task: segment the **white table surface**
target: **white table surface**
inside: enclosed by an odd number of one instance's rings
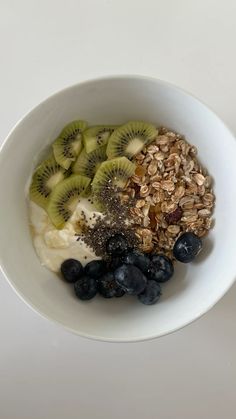
[[[197,322],[174,334],[154,341],[135,344],[109,344],[87,340],[73,335],[41,318],[27,307],[14,293],[5,280],[0,279],[0,419],[123,419],[236,419],[236,286],[206,315]],[[235,104],[236,70],[235,41],[236,37],[236,0],[26,0],[0,0],[0,136],[1,142],[16,121],[39,102],[55,91],[82,80],[105,74],[136,73],[154,76],[170,81],[190,91],[208,104],[236,131],[236,108]]]

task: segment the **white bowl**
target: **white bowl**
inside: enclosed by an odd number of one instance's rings
[[[236,182],[236,144],[233,135],[220,119],[200,101],[178,88],[160,80],[137,76],[117,76],[88,81],[68,88],[50,97],[30,112],[15,126],[4,143],[0,155],[0,259],[2,270],[12,287],[25,302],[43,316],[60,324],[79,335],[108,341],[137,341],[158,337],[176,330],[188,324],[209,310],[225,293],[233,283],[235,278],[236,202],[235,198]],[[29,230],[27,208],[24,191],[36,157],[41,150],[51,143],[65,124],[76,118],[86,119],[92,124],[110,123],[119,124],[132,119],[140,119],[166,126],[185,135],[190,142],[198,147],[200,159],[214,177],[215,183],[216,204],[215,213],[216,225],[204,243],[204,249],[196,262],[188,265],[177,264],[174,278],[163,287],[163,295],[159,303],[153,306],[144,306],[132,298],[108,300],[97,298],[89,302],[81,302],[74,297],[72,288],[59,279],[52,273],[41,266],[33,247]]]

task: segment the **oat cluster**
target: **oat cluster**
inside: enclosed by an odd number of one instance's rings
[[[155,141],[143,149],[134,159],[137,166],[135,174],[128,182],[123,193],[123,201],[128,202],[131,197],[135,199],[135,205],[130,209],[133,221],[136,226],[136,232],[141,242],[141,247],[144,252],[158,251],[172,257],[172,249],[176,240],[183,232],[190,231],[201,237],[207,234],[213,223],[212,216],[215,198],[212,189],[212,180],[197,158],[197,148],[188,143],[183,136],[162,127]]]

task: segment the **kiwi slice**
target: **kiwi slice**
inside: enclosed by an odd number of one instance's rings
[[[94,126],[87,129],[83,132],[83,134],[84,146],[87,153],[89,153],[101,146],[102,146],[106,145],[110,136],[114,131],[117,127],[118,126],[112,125],[101,125],[97,126]]]
[[[69,219],[73,213],[77,205],[80,196],[84,195],[91,181],[90,179],[84,176],[74,174],[69,177],[58,184],[54,189],[51,194],[48,205],[47,210],[49,216],[52,222],[57,229],[62,229],[64,225]]]
[[[53,156],[47,159],[39,165],[33,175],[29,193],[30,199],[40,206],[45,209],[47,206],[51,192],[58,183],[60,182],[68,175],[65,169],[64,169],[57,163]]]
[[[106,152],[106,146],[101,146],[89,153],[88,153],[83,149],[73,167],[72,166],[72,171],[75,173],[86,176],[92,178],[93,178],[100,165],[103,161],[107,159]]]
[[[63,168],[68,169],[73,161],[75,161],[80,152],[82,148],[82,133],[87,126],[87,122],[78,120],[79,121],[73,121],[64,127],[59,136],[53,143],[53,150],[56,161],[60,164]]]
[[[92,191],[95,203],[98,208],[102,209],[103,205],[99,197],[102,190],[107,187],[111,185],[120,188],[124,187],[129,177],[133,175],[135,170],[135,164],[130,161],[125,157],[121,157],[110,160],[104,161],[100,166],[96,173],[92,183]]]
[[[157,137],[158,132],[155,126],[151,124],[145,122],[139,121],[130,121],[115,130],[111,135],[108,142],[107,149],[107,155],[109,159],[114,158],[120,156],[125,156],[131,158],[139,152],[140,152],[145,145],[153,141]]]

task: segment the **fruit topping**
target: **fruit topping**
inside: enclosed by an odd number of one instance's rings
[[[147,274],[151,264],[150,261],[149,257],[143,253],[134,250],[122,257],[123,263],[130,265],[133,265],[140,269],[144,274]]]
[[[147,283],[147,279],[140,269],[132,265],[127,265],[123,264],[114,272],[114,276],[117,283],[125,292],[126,293],[130,295],[137,295],[141,293],[144,289]]]
[[[149,280],[143,292],[140,294],[138,296],[139,301],[146,305],[151,305],[157,302],[159,299],[161,295],[161,288],[159,284],[155,281],[153,280]]]
[[[61,132],[58,138],[54,141],[53,146],[53,150],[55,158],[59,165],[66,169],[68,169],[73,161],[75,161],[77,157],[82,149],[83,145],[82,144],[82,133],[86,127],[88,123],[78,120],[80,121],[73,121],[65,126]]]
[[[198,255],[202,248],[202,240],[197,236],[193,233],[189,232],[186,232],[179,237],[175,243],[173,250],[174,257],[179,261],[184,263],[188,263],[194,260],[194,258]]]
[[[95,278],[92,278],[84,275],[74,283],[74,290],[77,297],[82,300],[89,300],[93,298],[97,294],[98,288],[97,282]]]
[[[138,153],[143,149],[144,145],[148,144],[154,140],[157,136],[158,132],[155,126],[151,124],[145,122],[139,121],[131,121],[116,129],[111,135],[108,142],[107,149],[107,155],[109,159],[114,158],[120,156],[126,156],[127,158],[131,158]]]
[[[47,207],[47,211],[50,218],[55,227],[59,229],[63,228],[64,224],[68,221],[76,207],[79,199],[79,196],[84,195],[90,183],[90,179],[84,176],[78,175],[73,175],[68,178],[60,182],[53,190],[50,196],[49,202]]]
[[[87,276],[97,279],[101,277],[106,271],[106,262],[102,260],[93,260],[86,265],[84,271]]]
[[[173,275],[174,271],[173,263],[172,262],[167,256],[160,254],[154,254],[150,256],[151,263],[149,268],[148,277],[150,279],[154,280],[158,282],[165,282],[169,280]]]
[[[99,292],[102,296],[106,298],[119,297],[123,296],[125,293],[123,289],[119,286],[114,277],[114,273],[110,272],[108,272],[100,278],[98,282],[98,286]]]
[[[107,242],[106,245],[106,249],[108,254],[114,256],[118,256],[122,255],[126,253],[128,249],[128,244],[125,238],[122,234],[116,234],[110,238]]]
[[[112,125],[101,125],[99,126],[93,126],[87,129],[83,132],[83,139],[85,148],[87,153],[89,153],[98,148],[102,146],[106,146],[107,143],[110,136],[114,131],[117,127],[118,126]]]
[[[78,260],[72,259],[68,259],[64,261],[61,266],[61,272],[63,277],[67,282],[72,283],[76,282],[83,274],[83,269],[82,265]]]

